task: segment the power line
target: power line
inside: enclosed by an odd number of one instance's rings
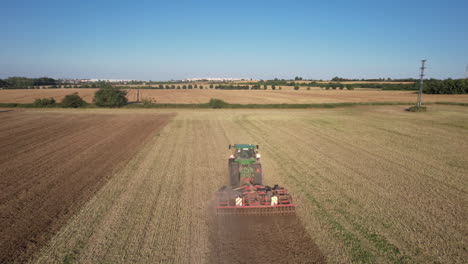
[[[464,75],[465,79],[468,79],[468,63],[465,70],[465,77]]]

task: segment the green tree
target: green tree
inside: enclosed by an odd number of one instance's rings
[[[210,84],[209,87],[211,89],[213,89],[213,84]]]
[[[93,100],[93,101],[97,106],[102,107],[120,107],[125,105],[128,101],[127,96],[126,98],[127,92],[116,88],[102,88],[104,89],[99,89],[95,94]]]
[[[295,85],[294,88],[294,90],[299,90],[299,86],[297,85]]]
[[[64,97],[61,103],[63,108],[77,108],[81,107],[85,105],[85,101],[76,93],[72,93],[74,94],[67,95]]]

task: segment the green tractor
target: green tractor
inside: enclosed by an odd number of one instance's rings
[[[258,145],[246,144],[235,144],[233,145],[229,145],[229,149],[233,149],[234,150],[228,161],[228,166],[229,170],[230,180],[231,187],[235,188],[240,186],[249,185],[262,185],[262,170],[261,165],[259,161],[260,155],[258,152]]]
[[[261,165],[259,161],[260,155],[258,152],[258,145],[246,144],[237,144],[228,146],[233,152],[228,161],[229,174],[230,180],[230,186],[224,186],[219,189],[217,193],[217,199],[216,214],[219,216],[242,215],[260,215],[283,214],[294,214],[296,205],[293,202],[292,197],[287,189],[278,185],[271,186],[263,185],[262,180],[263,177]]]

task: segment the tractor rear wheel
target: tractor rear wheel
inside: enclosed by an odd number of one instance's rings
[[[230,178],[230,182],[231,186],[238,187],[240,186],[239,168],[239,164],[232,162],[233,163],[229,163]]]
[[[254,184],[257,184],[262,185],[263,183],[262,171],[261,164],[259,163],[255,163],[251,165],[253,170],[254,170]]]

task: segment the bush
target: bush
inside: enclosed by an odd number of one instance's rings
[[[203,89],[203,85],[201,85],[200,84],[199,89]]]
[[[216,109],[217,108],[222,108],[226,107],[227,103],[224,101],[220,99],[218,99],[212,98],[211,100],[210,98],[209,104],[208,102],[209,107]]]
[[[126,96],[128,92],[115,88],[105,88],[103,89],[99,89],[95,94],[93,101],[97,106],[102,107],[120,107],[124,105],[128,102],[128,100]]]
[[[209,87],[210,88],[212,89],[213,88],[213,84],[210,84]]]
[[[310,90],[312,88],[308,87],[307,86],[307,90]]]
[[[349,85],[345,87],[347,88],[345,89],[350,90],[354,90],[354,87]]]
[[[419,106],[413,106],[411,107],[406,109],[406,111],[413,112],[425,112],[427,111],[427,107],[421,106],[417,107]]]
[[[34,103],[32,104],[36,107],[45,107],[53,105],[55,105],[56,101],[52,98],[44,98],[40,99],[35,99]]]
[[[143,106],[146,107],[150,107],[155,104],[156,104],[156,100],[155,100],[152,98],[144,98],[142,101]]]
[[[295,85],[294,88],[294,90],[299,90],[299,86],[297,85]]]
[[[62,103],[62,107],[67,108],[78,108],[83,106],[86,104],[84,100],[76,93],[72,93],[74,94],[67,95],[63,98]]]
[[[281,86],[277,89],[282,90],[282,87]]]

